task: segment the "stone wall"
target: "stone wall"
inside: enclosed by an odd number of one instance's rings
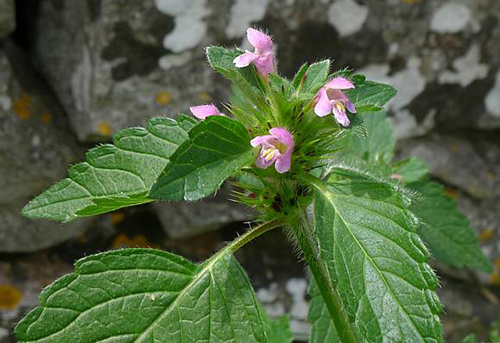
[[[479,233],[488,230],[496,232],[499,222],[496,215],[499,192],[498,162],[500,130],[500,2],[494,0],[460,1],[388,0],[384,1],[338,0],[168,0],[128,1],[94,0],[73,2],[68,0],[17,1],[19,25],[13,37],[6,37],[15,22],[13,1],[1,0],[0,29],[3,38],[1,79],[5,81],[1,93],[3,155],[8,156],[0,162],[1,180],[5,185],[0,202],[18,210],[23,202],[64,175],[65,166],[82,158],[82,147],[109,140],[112,134],[125,127],[144,124],[146,118],[157,115],[175,116],[194,104],[224,101],[229,95],[227,84],[210,70],[205,61],[203,48],[210,44],[245,46],[244,34],[248,25],[268,29],[275,37],[280,72],[290,77],[302,62],[329,57],[335,61],[334,68],[354,68],[374,79],[392,84],[400,91],[388,107],[399,138],[401,156],[417,154],[434,166],[433,175],[454,189],[459,201],[470,204],[466,208],[473,217],[492,218],[475,222]],[[153,207],[164,216],[178,213],[174,203]],[[165,230],[176,235],[181,229],[172,226]],[[234,216],[224,216],[230,220],[247,216],[242,212]],[[491,215],[476,216],[479,207]],[[5,236],[14,229],[0,228]],[[0,246],[1,250],[17,250],[9,243],[10,249]],[[498,253],[499,247],[491,247],[492,254]],[[16,43],[21,45],[25,52],[15,49]],[[22,62],[23,53],[30,63]],[[27,83],[28,78],[41,80]],[[38,105],[43,100],[49,107]],[[185,221],[181,215],[176,223]],[[182,230],[191,231],[190,224]]]
[[[249,25],[265,29],[274,34],[279,71],[289,77],[303,63],[331,57],[335,68],[353,68],[378,81],[390,83],[400,91],[388,106],[399,140],[399,157],[418,155],[431,165],[433,176],[443,182],[469,216],[480,237],[487,256],[500,267],[500,0],[156,0],[134,1],[100,0],[73,1],[67,0],[0,0],[0,252],[25,252],[39,250],[78,236],[91,227],[102,226],[102,217],[64,224],[23,219],[18,213],[26,201],[64,176],[68,165],[82,159],[84,150],[97,143],[109,141],[112,134],[125,127],[144,124],[147,118],[158,115],[174,116],[197,104],[225,101],[230,94],[226,82],[212,72],[205,61],[204,47],[210,44],[245,47],[244,32]],[[163,203],[150,207],[169,237],[189,237],[224,224],[249,218],[250,214],[219,196],[187,206]],[[492,275],[480,275],[481,281],[500,285],[499,269]]]

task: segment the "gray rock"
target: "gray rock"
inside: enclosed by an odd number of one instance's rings
[[[248,208],[242,205],[233,202],[227,199],[229,195],[229,186],[225,185],[216,195],[204,199],[200,201],[191,203],[187,202],[158,202],[153,205],[159,217],[165,231],[171,238],[186,238],[219,228],[223,226],[234,222],[250,220],[254,218]]]
[[[0,0],[0,39],[5,37],[14,30],[16,26],[15,9],[15,5],[14,0]]]
[[[8,203],[15,200],[32,196],[40,192],[60,178],[66,175],[67,166],[76,160],[83,151],[79,148],[64,119],[64,115],[54,99],[43,84],[31,74],[29,67],[21,61],[23,57],[12,45],[8,48],[9,56],[4,52],[0,51],[0,190],[0,203]]]
[[[174,118],[180,110],[185,111],[190,105],[209,102],[219,89],[212,82],[214,74],[206,63],[203,46],[211,42],[206,33],[205,20],[209,12],[205,1],[162,1],[118,2],[109,0],[76,2],[66,1],[41,1],[36,38],[36,61],[63,104],[69,116],[73,129],[81,141],[100,141],[121,128],[144,124],[146,119],[160,112]],[[186,16],[190,18],[186,24]]]
[[[427,137],[400,141],[398,145],[398,158],[417,156],[426,161],[431,167],[431,175],[437,178],[446,185],[450,186],[454,191],[457,204],[463,213],[467,215],[471,225],[479,236],[482,249],[484,253],[494,266],[494,275],[487,275],[483,273],[476,273],[479,280],[486,284],[491,283],[498,284],[500,280],[500,271],[497,266],[500,256],[500,146],[494,132],[490,134],[484,133],[471,134],[470,138],[459,138],[448,135],[441,136],[434,134]],[[441,266],[439,270],[460,279],[470,279],[470,274]]]
[[[14,204],[6,205],[0,205],[0,252],[15,253],[23,252],[21,253],[32,252],[59,244],[69,239],[77,237],[85,232],[88,227],[91,220],[87,219],[80,219],[69,223],[63,224],[57,222],[42,220],[33,220],[22,217],[20,214],[21,209],[29,199]]]
[[[53,245],[80,234],[88,222],[84,221],[63,227],[60,224],[29,220],[21,217],[20,212],[23,205],[32,197],[38,194],[67,173],[67,166],[81,155],[81,150],[76,144],[76,140],[69,131],[62,112],[56,102],[43,84],[31,74],[29,67],[23,62],[23,56],[10,44],[6,44],[6,50],[0,50],[0,190],[0,252],[28,252]]]
[[[267,29],[275,36],[280,71],[290,77],[303,62],[329,57],[335,60],[335,69],[348,67],[358,70],[377,80],[390,83],[399,88],[399,94],[389,105],[400,138],[422,135],[437,127],[466,127],[487,128],[500,127],[500,71],[500,3],[495,0],[458,4],[444,0],[433,1],[431,5],[421,1],[368,1],[361,3],[353,0],[325,1],[255,0],[215,1],[155,0],[117,3],[111,0],[80,2],[43,0],[41,5],[36,36],[36,59],[69,113],[73,127],[81,140],[97,140],[123,127],[143,123],[145,118],[161,110],[174,117],[178,110],[184,111],[192,104],[226,99],[227,89],[214,81],[213,74],[204,62],[203,47],[207,44],[247,44],[243,38],[246,27],[253,25]]]
[[[484,160],[481,155],[477,153],[471,143],[466,140],[451,136],[444,136],[433,135],[419,139],[404,140],[399,142],[398,148],[402,156],[416,156],[427,162],[431,168],[431,174],[438,178],[445,183],[461,189],[474,197],[479,199],[490,198],[494,195],[495,183],[491,176],[491,172],[489,167]]]

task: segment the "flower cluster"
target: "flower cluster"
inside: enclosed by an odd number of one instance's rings
[[[294,140],[290,131],[282,127],[275,127],[269,130],[270,135],[256,136],[251,142],[252,146],[261,148],[255,163],[257,167],[265,169],[274,164],[277,172],[282,173],[290,171],[292,155],[294,148]],[[355,115],[356,109],[354,105],[343,91],[355,88],[354,84],[345,77],[334,77],[321,88],[315,98],[314,113],[319,117],[323,117],[332,113],[336,121],[344,127],[348,127],[350,123],[347,111]],[[268,83],[269,73],[276,73],[276,58],[274,54],[272,38],[268,35],[250,27],[247,31],[247,39],[254,48],[253,52],[247,50],[233,60],[235,67],[242,68],[253,65],[264,80]],[[210,104],[189,107],[195,117],[202,120],[210,116],[223,115],[214,104]]]

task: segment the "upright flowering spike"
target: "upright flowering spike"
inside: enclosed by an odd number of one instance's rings
[[[199,119],[203,120],[204,119],[209,116],[218,115],[223,115],[214,104],[208,104],[207,105],[203,105],[190,107],[190,110],[193,115]]]
[[[355,87],[353,83],[344,77],[336,77],[324,85],[318,93],[317,96],[317,102],[314,110],[317,115],[321,117],[325,116],[333,112],[335,118],[338,123],[345,127],[349,126],[350,122],[346,113],[346,109],[352,113],[356,113],[355,107],[348,97],[341,90],[351,89]]]
[[[247,28],[247,38],[250,44],[255,48],[254,53],[246,50],[245,53],[237,57],[233,61],[238,69],[252,64],[254,64],[261,75],[266,79],[268,74],[275,71],[275,57],[273,51],[273,43],[271,37],[258,30],[251,28]]]
[[[261,150],[255,164],[260,168],[265,169],[274,163],[275,163],[275,168],[278,173],[284,173],[290,170],[291,164],[291,156],[294,146],[294,142],[290,133],[285,128],[273,128],[269,131],[271,135],[259,136],[251,140],[250,144],[254,147],[261,146]]]

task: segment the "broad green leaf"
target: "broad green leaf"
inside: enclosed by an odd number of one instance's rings
[[[341,156],[348,159],[357,158],[373,164],[389,164],[393,157],[396,140],[393,131],[391,122],[384,111],[372,112],[355,114],[361,118],[363,122],[363,126],[366,131],[366,137],[348,133],[337,143],[344,148],[341,152]]]
[[[305,79],[303,84],[302,91],[304,93],[316,93],[326,82],[328,77],[330,65],[330,60],[324,60],[319,62],[311,64],[305,73],[304,76]]]
[[[98,342],[134,343],[151,342],[188,343],[197,342],[267,342],[265,334],[265,324],[248,279],[241,267],[228,251],[222,251],[201,265],[196,265],[177,255],[150,249],[126,249],[90,256],[78,261],[75,266],[75,272],[65,276],[46,288],[40,295],[40,306],[29,313],[16,327],[15,334],[20,342],[70,342],[75,343]]]
[[[93,215],[108,212],[124,207],[150,202],[152,199],[147,198],[147,194],[158,176],[167,164],[171,156],[177,148],[181,144],[189,137],[187,132],[196,122],[188,117],[180,116],[178,121],[164,117],[153,118],[149,120],[146,128],[129,128],[121,131],[113,136],[113,145],[105,144],[92,149],[87,153],[85,162],[69,167],[69,177],[59,182],[28,203],[23,210],[23,215],[32,218],[44,218],[66,222],[80,217]]]
[[[310,305],[308,315],[308,320],[312,325],[309,342],[312,343],[333,343],[340,342],[340,338],[338,337],[337,332],[328,311],[324,301],[314,280],[311,280],[309,285],[308,292],[310,296]]]
[[[251,163],[253,156],[253,150],[250,144],[250,137],[245,127],[237,121],[224,116],[210,116],[189,131],[189,139],[181,145],[171,157],[170,162],[165,168],[150,192],[150,196],[157,199],[170,200],[183,200],[194,201],[209,195],[218,189],[224,180],[232,175],[244,166]]]
[[[229,78],[233,77],[233,73],[236,69],[233,60],[239,55],[238,51],[233,50],[229,50],[225,48],[217,46],[210,46],[206,48],[206,54],[208,61],[210,65],[214,70]]]
[[[241,50],[229,50],[222,47],[215,46],[211,46],[206,49],[206,56],[211,67],[216,71],[233,82],[233,88],[237,88],[239,97],[239,101],[244,103],[248,102],[254,107],[263,112],[266,108],[266,103],[262,98],[263,88],[265,88],[262,83],[263,82],[253,66],[251,66],[244,68],[236,68],[233,61],[237,56],[243,53]]]
[[[266,329],[267,343],[291,343],[293,338],[290,328],[290,321],[288,315],[273,319],[268,318],[266,314]]]
[[[320,249],[320,260],[324,261],[329,274],[339,293],[350,321],[354,324],[363,338],[370,342],[441,342],[441,326],[437,315],[441,309],[439,301],[434,291],[438,285],[437,279],[427,262],[429,254],[415,231],[418,223],[415,217],[407,208],[410,199],[398,192],[396,186],[372,180],[344,180],[327,185],[317,186],[315,201],[315,231]]]
[[[402,160],[393,165],[393,173],[400,177],[403,182],[408,183],[415,182],[424,177],[428,174],[429,170],[429,166],[425,162],[420,159],[416,157],[412,157],[407,159]]]
[[[363,81],[362,83],[356,84],[356,88],[345,91],[346,94],[354,104],[358,112],[370,110],[373,106],[377,108],[381,108],[391,99],[396,95],[397,91],[392,86],[380,83],[369,81]]]
[[[237,83],[240,87],[247,88],[244,81],[248,82],[248,84],[257,88],[262,88],[262,82],[253,65],[243,68],[236,68],[233,60],[238,56],[244,53],[243,51],[237,49],[235,50],[231,50],[217,46],[211,46],[206,48],[206,53],[209,64],[213,69],[229,79]]]
[[[407,187],[420,193],[423,195],[423,199],[412,206],[411,209],[420,219],[422,224],[419,229],[419,233],[428,246],[431,252],[436,259],[443,263],[457,267],[468,267],[483,271],[492,272],[491,264],[483,254],[474,231],[470,226],[467,217],[459,211],[453,198],[443,192],[443,188],[439,183],[422,181],[408,184]]]

